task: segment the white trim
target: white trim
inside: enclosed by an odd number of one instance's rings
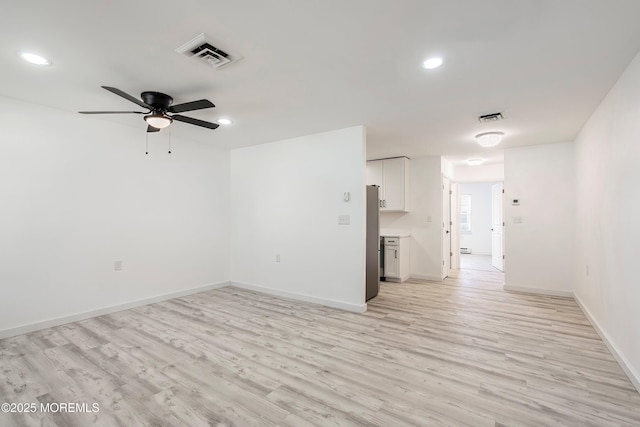
[[[591,324],[620,366],[636,389],[640,394],[640,375],[636,375],[630,365],[616,348],[608,336],[600,326],[590,312],[582,302],[578,296],[574,293],[573,298],[581,309],[587,319]]]
[[[433,281],[438,282],[442,282],[443,279],[442,278],[438,276],[434,276],[422,275],[411,274],[410,277],[411,278],[421,280]]]
[[[300,301],[308,302],[330,307],[358,313],[364,313],[367,309],[367,304],[365,303],[360,305],[316,297],[307,295],[288,292],[256,285],[231,281],[233,282],[228,283],[232,286],[253,291],[270,295],[282,297]]]
[[[412,277],[408,274],[400,278],[390,277],[385,277],[385,281],[388,282],[398,283],[402,283],[410,279]]]
[[[141,306],[210,290],[224,287],[229,285],[229,281],[225,281],[180,291],[174,292],[134,301],[93,310],[41,321],[3,330],[0,330],[0,339],[6,338],[66,324],[104,315]]]
[[[544,289],[524,287],[503,284],[503,289],[506,291],[523,293],[544,295],[564,297],[573,298],[574,296],[573,292],[569,291],[562,291],[558,290]]]

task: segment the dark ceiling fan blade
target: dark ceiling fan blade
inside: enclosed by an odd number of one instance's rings
[[[190,124],[207,128],[211,129],[215,129],[219,127],[219,125],[214,123],[208,122],[193,118],[179,115],[172,115],[171,118],[178,121],[184,122]]]
[[[168,110],[169,112],[176,113],[180,113],[182,112],[198,110],[216,107],[213,103],[205,99],[189,102],[172,106]]]
[[[160,130],[160,129],[153,127],[149,125],[148,124],[147,132],[159,132]]]
[[[109,91],[130,101],[144,108],[146,108],[153,111],[153,107],[134,97],[126,93],[119,89],[113,87],[105,86],[100,86],[103,88]]]
[[[130,111],[81,111],[78,113],[85,114],[148,114],[148,112]]]

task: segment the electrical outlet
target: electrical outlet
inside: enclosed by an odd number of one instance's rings
[[[276,254],[275,261],[276,263],[280,263],[281,260],[280,255],[281,254]]]
[[[121,260],[117,260],[115,261],[114,262],[114,271],[121,271],[123,269],[123,265]]]
[[[513,223],[516,224],[522,224],[523,222],[523,218],[520,216],[514,216],[513,219]]]

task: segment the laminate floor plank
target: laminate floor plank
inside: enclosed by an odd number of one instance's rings
[[[403,283],[382,283],[379,296],[368,302],[368,312],[357,314],[230,287],[209,291],[0,340],[0,400],[4,402],[74,402],[99,404],[100,412],[0,413],[0,426],[321,426],[640,426],[640,396],[575,303],[571,298],[503,292],[501,273],[480,267],[455,271],[444,282],[413,280]]]

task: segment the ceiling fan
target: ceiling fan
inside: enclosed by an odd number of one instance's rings
[[[147,132],[158,132],[159,130],[169,126],[174,120],[186,123],[211,129],[219,128],[218,124],[176,114],[188,111],[192,111],[216,107],[213,103],[205,99],[175,105],[171,105],[174,99],[171,96],[158,92],[149,91],[141,92],[141,101],[117,88],[106,86],[101,87],[130,101],[150,111],[81,111],[78,113],[87,114],[144,114],[144,120],[148,123]]]

